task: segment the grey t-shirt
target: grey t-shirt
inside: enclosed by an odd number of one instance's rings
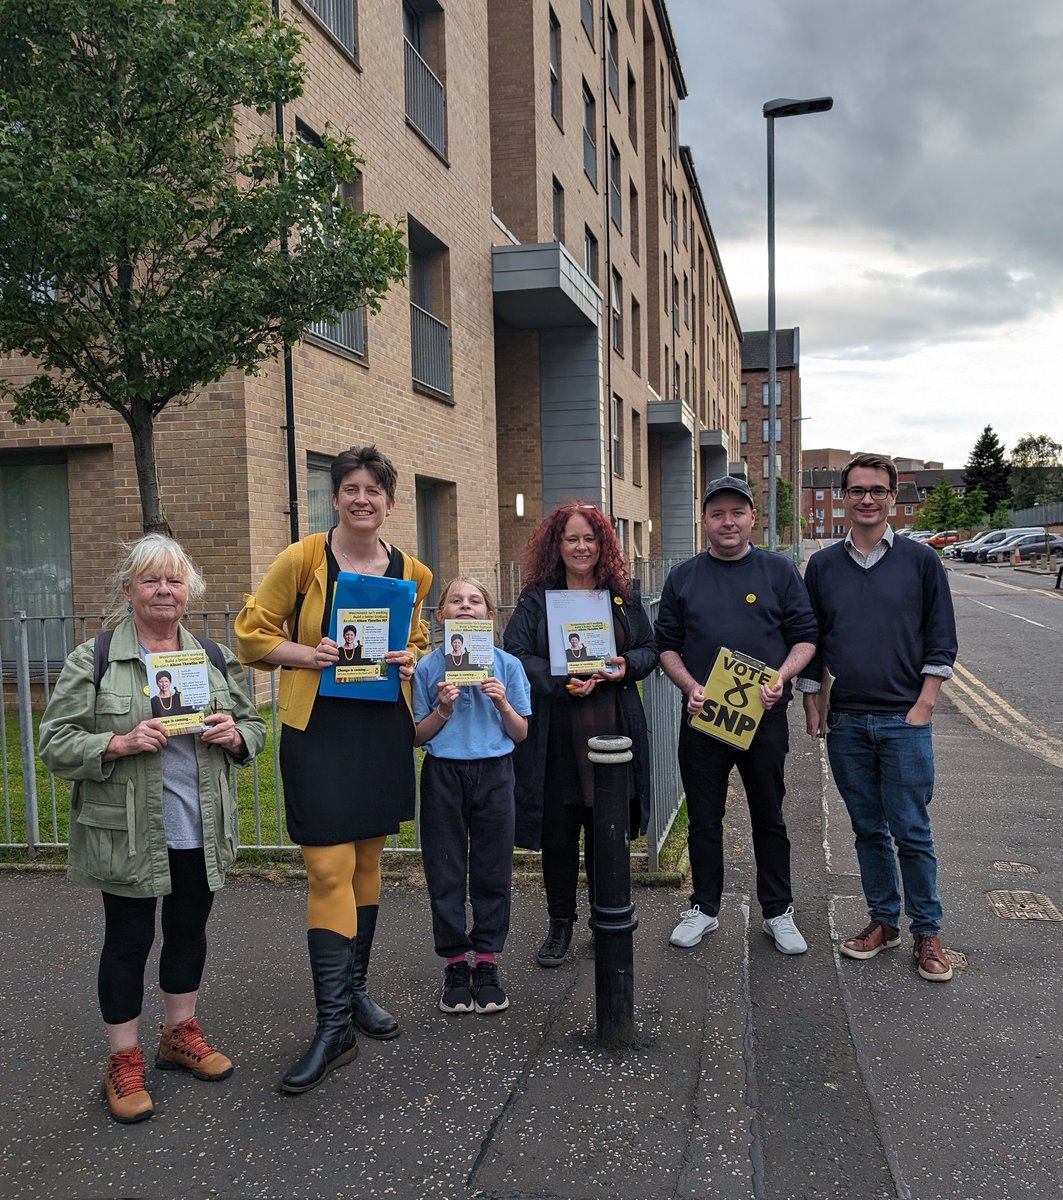
[[[161,752],[163,788],[163,820],[167,846],[171,849],[194,849],[203,847],[203,836],[199,794],[199,769],[194,740],[199,734],[185,734],[171,737]],[[141,645],[139,649],[146,666],[148,651]]]

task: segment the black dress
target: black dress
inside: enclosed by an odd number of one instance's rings
[[[414,819],[415,781],[413,754],[414,722],[401,692],[394,702],[317,695],[305,730],[282,727],[280,758],[288,836],[295,845],[335,845],[397,833],[400,822]],[[329,544],[325,543],[328,577],[326,595],[331,595],[340,569]],[[402,553],[393,547],[386,577],[402,578],[403,566]],[[321,637],[330,636],[330,612],[327,604],[322,616]]]

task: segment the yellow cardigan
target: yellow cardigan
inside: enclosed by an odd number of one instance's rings
[[[277,670],[277,666],[264,660],[281,643],[288,641],[300,582],[305,576],[304,547],[319,548],[320,558],[306,592],[299,620],[298,643],[313,647],[319,643],[327,582],[327,566],[322,538],[312,536],[288,547],[274,561],[255,595],[248,595],[235,624],[240,662],[260,669]],[[320,670],[307,668],[294,668],[281,671],[278,708],[282,723],[300,730],[307,726],[318,691]],[[428,567],[400,550],[403,561],[403,578],[416,582],[416,598],[410,626],[408,648],[418,660],[429,649],[428,628],[421,616],[422,604],[430,589],[433,576]],[[412,717],[412,694],[410,682],[402,682],[402,693]]]

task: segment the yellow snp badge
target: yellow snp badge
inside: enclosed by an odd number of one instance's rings
[[[748,593],[745,598],[747,603],[751,604],[755,603],[757,598],[754,593]]]
[[[750,656],[721,647],[706,682],[703,707],[689,722],[692,728],[742,749],[749,749],[764,711],[759,691],[762,685],[772,686],[778,679],[778,671]]]

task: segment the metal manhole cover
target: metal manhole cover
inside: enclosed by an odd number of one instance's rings
[[[1038,868],[1026,863],[1014,861],[997,860],[992,863],[992,869],[998,872],[1023,875],[1039,873]]]
[[[986,892],[989,903],[998,916],[1005,919],[1033,920],[1063,922],[1063,915],[1047,895],[1023,891],[1013,891],[1000,890]]]
[[[961,951],[945,948],[945,954],[949,962],[956,970],[965,970],[969,964],[965,954]]]

